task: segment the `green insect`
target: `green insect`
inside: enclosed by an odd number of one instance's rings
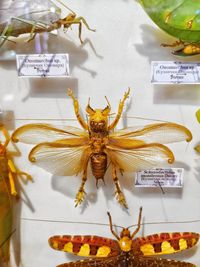
[[[193,55],[200,54],[200,0],[139,0],[139,1],[144,9],[153,21],[162,29],[169,34],[179,39],[179,40],[172,44],[162,44],[162,46],[167,47],[171,47],[182,46],[176,51],[172,53],[180,56],[189,56]]]

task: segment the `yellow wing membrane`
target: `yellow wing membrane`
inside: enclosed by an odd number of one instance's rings
[[[56,127],[48,124],[28,124],[21,127],[20,127],[13,133],[11,138],[13,142],[21,142],[29,144],[37,144],[43,142],[55,142],[53,141],[60,140],[70,138],[77,138],[85,136],[86,138],[87,134],[87,133],[76,127],[68,126],[63,126],[65,127],[60,126]]]

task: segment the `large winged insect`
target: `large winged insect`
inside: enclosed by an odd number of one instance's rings
[[[60,17],[61,10],[53,3],[49,0],[16,0],[11,2],[10,6],[5,10],[0,10],[0,33],[1,41],[0,45],[3,45],[5,41],[9,40],[13,41],[9,37],[17,37],[23,34],[29,34],[29,41],[33,39],[37,33],[50,32],[58,29],[62,27],[65,31],[69,29],[73,24],[79,25],[79,38],[82,44],[83,41],[81,37],[82,29],[82,25],[85,25],[88,30],[94,31],[89,26],[86,21],[83,17],[77,17],[76,13],[63,4],[60,0],[57,0],[57,2],[62,3],[70,12],[67,16],[62,19]]]
[[[200,0],[153,0],[139,0],[139,1],[146,12],[150,17],[158,26],[160,28],[169,34],[179,39],[179,41],[177,41],[173,44],[169,45],[164,43],[163,46],[175,47],[178,46],[181,48],[174,52],[175,55],[185,56],[189,56],[197,54],[200,54]]]
[[[135,235],[140,231],[142,209],[141,207],[138,221],[138,225],[134,232],[130,233],[129,228],[125,228],[121,231],[120,236],[114,231],[111,216],[108,212],[111,233],[115,236],[116,239],[112,239],[99,236],[93,236],[89,235],[85,236],[78,235],[72,236],[71,235],[55,236],[49,238],[49,245],[54,249],[85,257],[91,257],[88,259],[66,263],[56,266],[59,267],[195,267],[195,265],[191,263],[152,257],[150,256],[158,256],[160,255],[176,253],[195,246],[199,239],[199,234],[191,232],[158,233],[143,237],[135,238]]]
[[[3,134],[5,138],[5,142],[0,141],[0,267],[4,263],[8,265],[10,257],[10,249],[9,251],[10,243],[10,238],[13,232],[13,207],[15,199],[17,195],[17,190],[15,184],[15,179],[19,176],[26,176],[31,181],[31,176],[24,172],[17,170],[7,149],[10,139],[9,135],[6,129],[3,125],[0,125],[0,129]]]
[[[90,120],[86,123],[79,113],[79,105],[78,101],[74,96],[70,88],[68,93],[73,100],[74,108],[77,119],[84,131],[80,130],[79,128],[68,126],[60,129],[48,124],[29,124],[16,129],[12,136],[12,142],[22,142],[32,144],[37,144],[31,151],[29,155],[29,160],[45,169],[53,174],[61,176],[70,176],[82,173],[82,182],[76,197],[76,206],[84,200],[85,194],[84,186],[87,180],[87,168],[90,161],[92,172],[97,182],[101,179],[103,180],[109,164],[112,168],[112,178],[115,185],[115,192],[118,202],[126,207],[127,205],[124,195],[121,190],[117,175],[117,172],[133,172],[137,170],[149,169],[153,166],[160,165],[167,162],[173,164],[174,156],[171,150],[163,144],[185,140],[189,142],[192,138],[191,132],[183,126],[173,123],[167,123],[151,124],[143,127],[133,128],[126,128],[119,131],[114,130],[119,121],[123,111],[125,101],[129,95],[130,89],[125,93],[123,99],[119,102],[118,112],[114,120],[109,125],[108,120],[111,111],[111,107],[107,99],[107,106],[103,109],[93,109],[88,102],[86,110]]]

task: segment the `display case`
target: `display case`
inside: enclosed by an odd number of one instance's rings
[[[151,234],[165,232],[200,232],[200,202],[199,155],[194,148],[199,142],[199,134],[200,126],[196,119],[195,114],[200,104],[200,89],[198,84],[151,84],[151,61],[162,61],[198,62],[200,56],[190,57],[177,57],[171,53],[171,48],[160,47],[161,43],[173,43],[176,39],[164,32],[151,20],[137,1],[125,0],[118,0],[112,1],[100,0],[62,0],[64,4],[74,11],[78,17],[83,16],[91,29],[96,29],[96,33],[82,26],[82,45],[78,37],[78,24],[71,25],[66,32],[61,27],[52,33],[43,33],[36,36],[34,40],[27,43],[27,36],[15,38],[16,44],[7,42],[0,49],[4,50],[0,63],[0,71],[1,87],[0,92],[1,120],[12,135],[16,128],[29,123],[47,123],[57,126],[75,126],[80,128],[74,113],[73,102],[66,92],[70,87],[79,102],[81,113],[88,122],[85,110],[89,97],[92,108],[104,108],[107,104],[105,99],[106,95],[111,106],[111,114],[109,121],[113,120],[117,112],[119,101],[130,86],[130,95],[125,104],[123,114],[116,129],[165,122],[171,122],[183,125],[192,132],[193,138],[191,142],[184,141],[166,145],[174,152],[175,160],[172,165],[165,164],[160,167],[175,168],[180,168],[184,170],[182,188],[139,188],[135,186],[135,173],[126,173],[118,176],[122,190],[125,195],[129,209],[125,209],[119,205],[114,195],[115,189],[112,181],[110,167],[105,176],[105,184],[100,180],[98,187],[89,167],[88,178],[85,188],[87,193],[85,202],[75,208],[74,200],[78,189],[81,184],[81,175],[75,176],[56,176],[33,164],[28,159],[28,155],[33,146],[21,143],[16,144],[21,154],[13,158],[16,166],[20,169],[30,174],[33,178],[33,183],[29,182],[25,184],[20,179],[20,197],[15,206],[15,231],[12,235],[11,248],[11,266],[35,267],[42,266],[56,266],[62,263],[79,260],[79,258],[65,253],[52,250],[48,243],[49,236],[58,235],[97,235],[110,238],[114,238],[110,232],[107,211],[111,213],[114,223],[123,227],[137,224],[139,208],[143,206],[142,226],[137,236],[145,236]],[[70,75],[66,77],[41,77],[37,78],[25,77],[19,78],[15,59],[11,60],[5,52],[9,51],[11,45],[14,54],[62,53],[69,53],[69,63]],[[200,248],[198,242],[195,247],[177,254],[163,257],[192,263],[200,267]],[[71,12],[59,2],[53,1],[54,5],[61,11],[59,18],[64,18]],[[34,45],[41,40],[44,49],[37,52]],[[10,144],[9,149],[14,150],[14,144]],[[13,0],[14,4],[23,1]]]

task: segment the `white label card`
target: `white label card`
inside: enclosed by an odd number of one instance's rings
[[[184,169],[182,168],[157,168],[153,169],[136,172],[135,185],[137,187],[156,187],[175,188],[182,188],[183,186],[183,177]]]
[[[152,83],[161,84],[200,84],[200,63],[188,62],[183,62],[185,63],[180,62],[166,61],[152,61],[151,64],[151,81]]]
[[[64,77],[69,76],[69,58],[68,54],[32,54],[24,55],[20,54],[16,56],[18,75],[20,77]]]

